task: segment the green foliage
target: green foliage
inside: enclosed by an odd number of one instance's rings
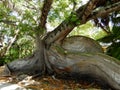
[[[120,26],[116,26],[114,25],[112,29],[113,33],[113,34],[115,37],[119,37],[120,35]]]
[[[81,25],[80,26],[75,28],[70,34],[70,36],[77,35],[81,35],[89,37],[94,39],[97,40],[106,36],[106,34],[101,28],[95,27],[92,21],[88,21],[90,22],[85,23],[87,24]],[[80,21],[79,21],[75,22],[77,23],[78,22],[79,25]]]
[[[15,35],[17,35],[14,42],[13,41],[12,45],[9,50],[5,55],[0,57],[0,65],[11,61],[16,59],[25,57],[25,56],[29,55],[33,52],[35,35],[36,25],[37,27],[40,19],[41,12],[41,8],[43,4],[43,0],[3,0],[4,1],[0,1],[0,36],[3,36],[4,38],[4,47],[8,47]],[[80,24],[80,21],[77,21],[78,18],[74,12],[80,5],[82,5],[81,0],[54,0],[52,7],[48,15],[47,24],[49,24],[49,26],[54,28],[60,24],[65,18],[67,22],[67,19],[71,14],[71,18],[68,21],[75,22],[76,25]],[[97,39],[104,37],[106,35],[101,29],[97,28],[92,24],[94,23],[90,21],[84,25],[79,26],[81,27],[77,27],[69,34],[72,35],[84,35],[92,38]],[[117,24],[120,22],[120,17],[116,17],[118,18],[112,18],[112,22],[116,22],[114,26],[113,25],[112,38],[110,41],[116,41],[120,39],[120,31],[119,33],[120,27],[116,25]],[[120,50],[116,48],[116,49],[109,52],[110,53],[115,51],[116,50]],[[15,33],[19,30],[18,34]],[[74,4],[75,2],[76,4],[76,5]],[[5,51],[4,49],[3,52]],[[1,56],[1,52],[0,54]],[[49,27],[48,28],[49,30]],[[114,45],[113,46],[114,48]]]
[[[30,0],[29,2],[26,0],[6,0],[4,1],[0,1],[0,36],[1,34],[4,38],[4,48],[3,52],[6,51],[5,48],[8,47],[12,40],[15,36],[17,31],[19,30],[18,34],[15,39],[15,40],[12,44],[12,45],[9,50],[5,55],[5,56],[0,57],[1,59],[1,64],[9,62],[16,59],[25,57],[25,56],[29,55],[33,52],[34,44],[35,32],[37,32],[36,30],[36,26],[38,25],[41,13],[41,8],[43,4],[43,0]],[[48,21],[47,21],[51,27],[55,27],[59,24],[71,14],[71,12],[75,12],[73,11],[74,1],[74,0],[54,0],[52,7],[48,15]],[[77,19],[75,15],[73,14],[71,19],[73,22]],[[77,4],[81,2],[81,0],[75,0]],[[79,22],[76,23],[79,24]]]
[[[77,18],[76,14],[72,13],[74,14],[71,14],[71,20],[70,18],[71,22],[73,22],[77,21],[78,17]]]
[[[120,12],[116,12],[118,13],[114,13],[111,17],[111,21],[113,25],[112,29],[111,30],[111,34],[110,34],[102,39],[100,40],[103,42],[107,43],[111,43],[111,44],[107,49],[107,53],[106,51],[107,54],[120,60]]]
[[[13,60],[25,57],[33,52],[34,44],[34,29],[37,25],[36,21],[39,15],[39,11],[36,9],[35,9],[34,5],[36,5],[40,8],[42,4],[42,2],[40,3],[30,1],[29,3],[23,0],[17,1],[19,0],[14,0],[12,1],[10,0],[3,3],[1,0],[0,5],[0,36],[3,36],[4,38],[4,42],[3,40],[4,45],[3,49],[0,51],[6,54],[0,57],[0,65],[4,64],[5,63],[9,62]],[[12,46],[10,48],[8,52],[6,52],[6,48],[9,47],[9,46],[11,42],[12,44]],[[12,43],[12,41],[15,36],[16,35],[15,41]],[[12,5],[14,5],[14,8],[12,8]],[[18,30],[19,30],[18,34],[16,34]],[[11,5],[9,8],[9,4]],[[27,6],[32,5],[29,7]],[[34,7],[34,9],[31,8]],[[1,52],[0,54],[1,56]]]
[[[71,14],[72,13],[73,14],[71,19],[69,20],[74,21],[77,19],[77,18],[75,14],[71,12],[74,12],[78,7],[81,3],[81,0],[55,0],[54,1],[52,5],[51,11],[49,12],[48,19],[49,24],[54,27],[58,26],[64,19],[68,18]],[[73,10],[74,5],[74,1],[77,3],[76,8],[75,6],[75,10]],[[79,24],[79,22],[76,23]]]
[[[32,41],[32,37],[28,36],[30,37],[26,37],[26,36],[22,38],[21,37],[17,39],[17,41],[13,43],[13,44],[9,51],[5,56],[1,58],[2,61],[0,63],[1,65],[12,61],[16,59],[22,58],[28,56],[32,54],[34,46],[34,42]]]
[[[112,43],[109,47],[107,53],[107,54],[120,60],[120,42],[115,42],[117,43]]]

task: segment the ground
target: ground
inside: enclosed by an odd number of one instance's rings
[[[14,76],[8,77],[0,77],[0,82],[5,82],[9,83],[8,82],[13,84],[17,84],[26,88],[28,88],[34,90],[74,90],[83,89],[94,90],[98,89],[101,90],[101,87],[97,84],[95,83],[97,82],[89,82],[77,80],[70,80],[58,79],[53,76],[46,76],[34,78],[30,78],[32,77],[30,76],[25,77],[27,78],[21,79],[22,76],[19,76],[19,77],[12,75]],[[0,68],[0,72],[2,72],[4,68],[3,66],[1,67]]]

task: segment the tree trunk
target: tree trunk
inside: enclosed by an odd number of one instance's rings
[[[23,74],[34,75],[38,74],[42,75],[45,71],[45,67],[44,52],[44,48],[45,50],[44,45],[42,41],[39,41],[39,43],[40,47],[35,50],[35,51],[32,55],[32,56],[24,58],[25,59],[15,60],[12,62],[5,65],[6,67],[3,73],[4,76],[12,75],[12,74],[16,75]]]
[[[90,79],[95,79],[97,81],[102,85],[103,83],[105,86],[109,86],[113,89],[120,89],[120,62],[114,58],[111,57],[103,54],[101,53],[92,54],[88,53],[76,53],[70,52],[63,54],[54,49],[47,51],[47,55],[49,59],[49,62],[52,68],[56,74],[57,76],[62,77],[76,78],[81,79],[85,77],[85,79],[92,78]]]
[[[102,85],[102,84],[106,84],[103,86],[108,86],[112,88],[113,89],[120,89],[120,62],[114,58],[111,57],[98,52],[94,53],[77,51],[73,50],[67,50],[62,47],[58,47],[60,46],[54,44],[49,50],[48,50],[44,48],[44,44],[41,40],[40,48],[37,50],[35,52],[31,57],[23,59],[24,60],[16,60],[6,65],[6,67],[4,71],[4,75],[14,74],[17,75],[21,74],[36,75],[44,75],[49,74],[55,75],[58,77],[65,78],[69,78],[80,79],[84,78],[85,80],[91,78],[89,79],[93,79],[97,81]],[[85,39],[82,42],[87,40]],[[84,43],[84,46],[86,49],[85,45]],[[91,49],[93,48],[95,47],[91,47]],[[63,44],[65,45],[64,42]],[[74,42],[73,45],[74,47]],[[66,45],[67,47],[67,44]]]
[[[114,4],[104,8],[104,10],[93,11],[95,10],[93,9],[97,8],[97,6],[101,0],[91,0],[85,5],[81,7],[74,13],[73,13],[56,28],[51,32],[46,35],[43,39],[41,38],[44,33],[45,29],[46,30],[45,26],[48,13],[52,4],[53,0],[44,0],[44,3],[41,16],[39,25],[36,28],[36,42],[37,40],[36,46],[37,48],[35,52],[32,56],[19,60],[17,60],[7,64],[5,69],[4,71],[4,75],[10,75],[14,74],[17,75],[21,74],[36,75],[36,74],[43,75],[50,74],[62,77],[71,78],[73,78],[71,77],[82,79],[80,78],[85,77],[86,80],[89,76],[92,80],[93,78],[100,82],[104,83],[114,89],[120,89],[120,62],[113,58],[108,56],[101,53],[99,53],[101,48],[98,49],[99,45],[98,47],[94,42],[88,40],[89,44],[92,42],[92,43],[88,48],[86,43],[78,44],[76,45],[80,45],[80,48],[74,49],[70,49],[67,47],[71,47],[74,45],[65,47],[64,45],[68,45],[64,43],[62,44],[63,48],[58,44],[59,45],[52,44],[54,43],[62,41],[74,28],[75,27],[81,25],[85,23],[89,20],[97,18],[102,18],[106,14],[108,14],[114,11],[119,11],[120,9],[120,2]],[[85,50],[84,52],[81,52],[82,49],[77,51],[77,49],[83,48],[81,47],[84,46]],[[77,19],[74,21],[71,20],[72,16],[76,16]],[[84,42],[84,39],[83,41],[79,41]]]
[[[66,38],[65,39],[60,45],[66,50],[72,52],[76,52],[91,53],[99,53],[97,52],[102,53],[103,53],[103,50],[100,44],[96,41],[90,38],[84,36],[76,35],[78,36],[73,36]]]

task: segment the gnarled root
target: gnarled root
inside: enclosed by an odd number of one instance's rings
[[[49,61],[51,65],[53,70],[54,70],[56,74],[61,75],[63,77],[69,77],[67,76],[78,78],[85,76],[87,77],[85,78],[89,77],[93,77],[90,79],[94,78],[99,82],[102,84],[105,84],[109,86],[114,89],[120,89],[120,62],[119,62],[115,59],[106,55],[102,54],[98,53],[100,54],[87,54],[83,53],[75,54],[71,54],[63,55],[51,50],[48,53]]]
[[[41,55],[36,55],[38,54],[37,50],[32,56],[22,59],[18,60],[15,60],[11,62],[4,66],[6,66],[6,67],[3,73],[3,76],[8,76],[14,74],[15,75],[24,74],[31,75],[35,75],[40,73],[43,74],[45,69],[45,61],[44,63],[43,59],[40,58],[40,56]],[[41,56],[43,58],[42,55]]]

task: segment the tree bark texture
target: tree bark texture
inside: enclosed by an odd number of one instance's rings
[[[5,69],[4,71],[4,75],[18,75],[22,74],[33,75],[45,75],[47,74],[52,75],[56,75],[56,77],[66,78],[83,79],[81,78],[89,79],[87,78],[94,79],[100,83],[101,84],[106,84],[103,86],[108,86],[112,88],[113,89],[120,89],[120,62],[114,58],[111,57],[104,54],[97,50],[99,49],[97,48],[95,53],[91,52],[87,52],[88,47],[87,46],[85,43],[83,44],[85,52],[83,52],[81,48],[77,51],[73,49],[70,49],[71,46],[67,46],[70,44],[65,44],[63,41],[63,45],[64,47],[58,47],[58,45],[54,44],[49,50],[45,49],[44,44],[43,42],[41,45],[41,49],[36,51],[31,57],[20,60],[16,60],[12,62],[7,64]],[[77,40],[81,40],[81,37],[76,36],[75,39],[78,38]],[[69,39],[69,38],[65,40],[71,40],[66,42],[70,43],[72,41],[74,40]],[[92,45],[96,45],[97,46],[95,47],[100,47],[97,45],[93,43],[95,42],[92,42]],[[90,48],[92,50],[95,46]],[[86,36],[84,40],[85,42],[86,40]],[[73,43],[73,47],[75,44]],[[66,50],[65,48],[66,46]],[[62,48],[62,50],[60,49]],[[100,49],[101,51],[101,48]]]
[[[59,54],[57,51],[53,50],[50,50],[46,53],[49,55],[47,55],[49,59],[49,62],[52,68],[56,74],[60,76],[61,74],[61,77],[73,77],[81,79],[81,78],[86,76],[86,80],[89,77],[91,77],[97,80],[97,81],[102,83],[103,84],[109,85],[111,88],[119,90],[120,88],[120,62],[116,62],[118,61],[114,58],[108,56],[101,53],[92,54],[80,53],[76,54],[76,53],[63,54]]]
[[[44,74],[45,72],[45,63],[44,50],[44,48],[45,50],[44,45],[42,41],[39,41],[42,43],[39,43],[40,47],[41,48],[39,48],[29,57],[27,57],[23,59],[16,60],[12,62],[5,65],[6,67],[3,73],[3,76],[9,76],[10,74],[10,76],[14,74],[14,75],[25,74],[31,75],[40,74]]]
[[[83,36],[77,35],[75,36],[71,36],[64,39],[63,42],[62,41],[60,45],[67,51],[73,52],[77,52],[90,53],[99,53],[97,52],[102,53],[104,52],[100,44],[96,41],[90,38]]]
[[[94,11],[96,10],[94,9],[99,7],[99,3],[104,1],[105,2],[109,0],[90,0],[86,5],[82,6],[68,17],[68,19],[64,20],[60,25],[51,32],[47,34],[47,36],[42,39],[41,37],[44,32],[47,16],[51,6],[53,0],[45,0],[43,5],[42,12],[40,19],[40,23],[39,24],[37,28],[36,26],[36,46],[37,46],[36,50],[33,54],[32,56],[20,60],[16,60],[10,63],[6,64],[6,67],[3,74],[6,75],[10,75],[14,74],[17,75],[21,74],[36,75],[44,75],[48,74],[63,77],[69,78],[73,77],[81,79],[82,77],[89,78],[87,77],[93,78],[100,82],[104,83],[114,89],[120,89],[120,62],[113,58],[104,54],[103,53],[102,49],[94,40],[86,38],[82,39],[84,37],[78,37],[66,39],[64,41],[64,39],[74,28],[75,27],[81,25],[85,23],[89,20],[100,17],[98,18],[104,17],[105,14],[108,14],[114,11],[116,11],[120,10],[120,2],[118,1],[112,5],[103,8],[105,9],[103,10]],[[78,18],[74,21],[72,21],[71,18],[74,15]],[[48,9],[47,11],[46,9],[46,5]],[[79,21],[81,23],[75,23]]]

